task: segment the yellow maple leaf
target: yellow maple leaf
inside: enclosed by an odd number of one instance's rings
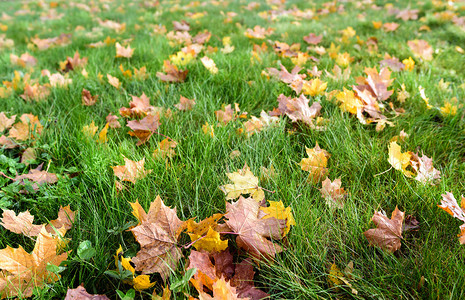
[[[83,126],[82,131],[86,136],[92,138],[96,133],[98,129],[98,128],[95,124],[93,120],[90,125]]]
[[[408,59],[404,59],[402,62],[405,66],[405,70],[409,71],[413,71],[415,65],[415,61],[410,57]]]
[[[138,275],[133,279],[132,284],[135,290],[139,291],[153,287],[155,284],[155,282],[150,282],[150,278],[149,275]]]
[[[59,266],[62,261],[67,260],[68,252],[57,254],[59,250],[60,237],[51,235],[46,230],[44,225],[38,236],[32,253],[28,253],[20,246],[17,248],[8,247],[0,250],[0,298],[19,296],[28,297],[32,296],[33,290],[36,287],[40,288],[45,286],[49,283],[59,280],[60,276],[48,270],[46,266],[50,265]]]
[[[228,247],[228,240],[221,240],[219,232],[215,231],[210,226],[205,236],[193,233],[189,233],[190,238],[193,242],[196,241],[193,245],[197,250],[205,250],[209,252],[220,252],[224,250]]]
[[[260,207],[260,210],[264,212],[266,215],[262,217],[262,219],[266,219],[274,217],[275,218],[279,220],[286,220],[286,229],[285,227],[283,236],[287,235],[290,230],[290,227],[296,225],[295,219],[294,218],[290,207],[285,208],[283,202],[281,201],[268,201],[270,205],[269,207]]]
[[[131,273],[135,274],[135,270],[133,266],[130,264],[131,258],[127,258],[123,256],[123,252],[121,244],[116,252],[115,259],[115,264],[117,269],[118,267],[118,261],[120,261],[122,266],[125,270],[129,270]]]
[[[246,164],[244,167],[236,172],[226,174],[231,181],[233,181],[233,184],[227,184],[219,187],[226,195],[226,199],[235,199],[242,195],[246,194],[250,194],[252,198],[258,201],[262,201],[265,196],[263,191],[258,185],[258,178],[254,176],[249,167]]]
[[[300,164],[302,170],[310,172],[308,180],[311,182],[316,183],[320,181],[328,173],[327,166],[327,161],[330,155],[326,150],[321,149],[317,142],[315,148],[306,148],[306,152],[309,158],[303,158]]]
[[[342,111],[345,111],[355,115],[357,114],[357,110],[363,106],[363,105],[360,99],[356,96],[355,95],[353,91],[349,90],[344,87],[342,92],[339,92],[336,96],[337,101],[340,102],[340,107]]]
[[[321,81],[318,77],[314,79],[309,81],[305,81],[302,87],[302,90],[305,95],[315,96],[324,94],[325,89],[326,91],[327,86],[327,82]]]
[[[109,74],[107,74],[107,77],[108,81],[110,84],[111,85],[118,89],[121,87],[121,83],[118,78],[114,77]]]
[[[98,142],[101,143],[106,143],[108,141],[107,134],[109,126],[109,124],[108,122],[105,126],[100,132],[98,136]]]
[[[211,125],[207,122],[203,125],[202,126],[202,130],[204,134],[213,138],[214,136],[214,130],[213,125]]]
[[[401,153],[401,148],[395,141],[390,143],[388,150],[389,152],[389,156],[388,161],[394,169],[401,171],[402,173],[408,177],[410,177],[414,174],[406,169],[410,164],[411,155],[410,152]]]

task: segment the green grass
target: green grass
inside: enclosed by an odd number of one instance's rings
[[[132,287],[103,274],[115,268],[113,256],[121,243],[126,256],[134,256],[140,247],[125,225],[135,221],[128,203],[137,200],[146,208],[159,194],[167,205],[176,207],[182,220],[195,217],[199,220],[225,210],[225,196],[217,187],[229,182],[225,173],[235,171],[247,163],[255,175],[259,175],[261,166],[275,168],[278,175],[271,180],[261,182],[267,198],[291,206],[297,223],[283,244],[286,249],[275,261],[259,264],[255,284],[271,294],[272,299],[360,298],[377,299],[459,299],[465,297],[464,250],[457,238],[460,223],[438,208],[442,194],[449,190],[457,197],[465,191],[465,123],[463,119],[464,79],[464,55],[455,50],[456,45],[464,48],[465,31],[451,22],[439,20],[434,13],[446,10],[429,2],[403,1],[392,2],[396,8],[419,8],[419,20],[402,21],[386,13],[385,9],[375,10],[366,5],[358,9],[354,3],[339,3],[346,8],[344,13],[333,13],[308,20],[287,16],[271,21],[258,17],[258,13],[272,7],[264,1],[257,10],[245,10],[246,1],[230,1],[220,5],[187,7],[188,1],[164,1],[154,8],[141,8],[142,1],[119,1],[95,2],[102,12],[90,13],[72,6],[70,2],[58,1],[57,12],[66,14],[59,20],[40,21],[39,17],[48,7],[47,1],[42,9],[34,2],[26,2],[32,14],[14,16],[22,6],[21,2],[0,2],[0,10],[15,18],[1,23],[7,25],[6,37],[14,40],[15,47],[0,51],[0,79],[11,81],[16,69],[24,74],[27,70],[10,64],[9,53],[20,55],[27,51],[39,60],[30,77],[39,79],[42,68],[55,73],[60,62],[78,50],[81,56],[89,59],[86,69],[90,76],[86,80],[78,71],[68,73],[73,83],[67,88],[53,88],[45,101],[28,103],[19,97],[22,91],[0,101],[0,110],[8,115],[30,113],[37,115],[44,126],[43,134],[34,143],[39,155],[32,168],[43,162],[49,171],[61,175],[57,184],[44,186],[35,194],[20,194],[17,186],[5,178],[0,178],[0,204],[17,212],[28,210],[36,216],[37,224],[55,218],[60,205],[70,205],[77,215],[73,228],[68,232],[70,256],[66,270],[61,273],[62,278],[47,289],[37,290],[34,297],[40,299],[63,298],[68,287],[75,288],[82,282],[90,293],[105,293],[116,299],[115,289],[126,291]],[[310,101],[321,101],[323,118],[330,120],[325,131],[313,131],[302,124],[293,124],[285,116],[278,126],[246,138],[235,133],[244,121],[240,120],[215,128],[215,138],[208,137],[200,130],[203,123],[216,124],[214,111],[221,109],[221,105],[236,103],[251,116],[277,107],[278,94],[296,95],[284,84],[261,75],[262,70],[282,64],[292,69],[291,59],[276,56],[270,43],[261,63],[250,64],[250,53],[254,43],[261,44],[244,36],[243,31],[256,25],[275,28],[269,40],[300,44],[303,51],[307,45],[301,38],[311,32],[324,35],[320,46],[328,48],[333,41],[354,58],[351,77],[347,82],[335,81],[322,74],[322,80],[329,82],[327,91],[351,87],[366,67],[378,67],[386,52],[403,60],[412,55],[406,41],[420,38],[428,41],[437,52],[430,63],[417,60],[414,71],[393,72],[393,91],[404,84],[412,96],[402,104],[391,98],[395,106],[404,108],[406,112],[393,119],[395,126],[376,133],[374,125],[363,125],[324,96],[318,96]],[[109,129],[107,143],[100,144],[85,137],[81,129],[93,121],[101,130],[109,113],[119,116],[119,107],[128,107],[131,96],[143,93],[151,98],[151,104],[174,110],[172,118],[162,118],[161,133],[177,141],[176,156],[168,162],[153,159],[152,154],[163,137],[154,135],[146,145],[136,146],[136,139],[130,136],[123,120],[121,129]],[[190,21],[192,36],[207,28],[213,35],[207,45],[222,48],[221,38],[230,35],[235,52],[208,54],[216,63],[220,73],[212,76],[197,59],[186,66],[189,72],[186,82],[178,84],[162,83],[155,75],[169,56],[180,50],[180,46],[170,47],[165,36],[152,34],[151,25],[164,24],[171,31],[173,19]],[[349,193],[344,209],[335,211],[327,207],[316,186],[307,182],[307,175],[298,164],[305,155],[305,147],[313,148],[316,142],[331,154],[328,165],[331,179],[341,178],[344,187]],[[393,255],[371,247],[362,233],[375,226],[370,220],[375,211],[383,209],[389,215],[396,207],[417,218],[421,225],[418,231],[405,233],[401,249]],[[403,151],[417,151],[431,157],[442,178],[437,186],[424,185],[393,170],[382,173],[389,168],[387,147],[391,138],[404,129],[410,136],[402,146]],[[146,169],[153,170],[148,176],[118,193],[115,188],[115,177],[110,166],[123,165],[123,156],[133,160],[146,159]],[[355,278],[350,281],[359,294],[353,296],[348,288],[336,289],[328,284],[327,276],[332,263],[344,268],[351,260],[355,265]],[[136,49],[131,59],[115,58],[115,46],[93,49],[86,47],[89,43],[103,40],[108,35],[119,41],[132,38],[131,47]],[[72,33],[72,44],[40,51],[28,48],[28,40],[36,35],[42,38],[57,36],[62,33]],[[378,53],[370,54],[364,46],[354,49],[355,37],[350,44],[341,44],[339,31],[352,26],[362,41],[374,36],[378,39]],[[439,108],[454,96],[460,100],[457,116],[445,116],[436,108],[428,110],[417,91],[420,85],[424,87],[432,105]],[[23,245],[28,252],[32,250],[34,241],[0,228],[0,247]],[[96,39],[84,35],[99,26],[97,17],[126,23],[126,30],[120,34],[105,28]],[[146,67],[151,76],[143,81],[125,79],[117,67],[121,64],[127,69]],[[77,247],[83,240],[90,240],[98,253],[90,261],[81,261],[76,254]],[[178,112],[174,107],[181,95],[196,99],[197,104],[191,112]],[[322,9],[322,1],[287,1],[285,8]],[[84,87],[99,96],[97,104],[89,107],[81,105],[81,92]],[[371,21],[394,22],[401,24],[397,31],[389,33],[373,28]],[[26,173],[30,168],[15,162],[11,171],[2,160],[0,170],[10,176]],[[324,54],[317,65],[320,70],[331,70],[336,62]],[[20,153],[18,149],[0,149],[0,154],[18,162]],[[123,89],[118,90],[108,84],[106,73],[120,78]],[[238,12],[232,23],[224,24],[221,12]],[[206,17],[194,20],[184,15],[189,12],[208,12]],[[437,84],[441,78],[451,83],[449,91],[441,91]],[[182,264],[170,278],[172,283],[184,273]],[[233,160],[229,156],[234,149],[242,154]],[[156,288],[161,291],[162,282],[155,274]],[[428,25],[432,31],[419,31],[420,25]],[[73,31],[79,25],[85,28],[84,32]],[[464,16],[463,6],[454,13]],[[79,172],[78,176],[70,178],[65,174]],[[183,299],[183,293],[177,293],[175,299]],[[311,69],[315,63],[309,62],[304,66]],[[365,20],[358,19],[357,14],[365,14]],[[97,79],[99,73],[103,75],[103,82]],[[382,7],[385,1],[374,1]],[[176,4],[181,9],[170,11]]]

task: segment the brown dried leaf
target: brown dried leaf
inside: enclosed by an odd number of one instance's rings
[[[122,181],[128,181],[134,183],[138,180],[146,177],[152,170],[145,170],[144,166],[145,162],[145,158],[137,162],[128,159],[124,157],[125,165],[121,166],[113,166],[111,167],[118,178]]]
[[[146,116],[146,117],[139,121],[134,120],[127,123],[127,126],[134,131],[128,132],[132,136],[136,136],[139,140],[137,144],[138,146],[148,141],[153,134],[157,130],[160,125],[159,118],[159,114],[157,113],[154,115],[150,114]]]
[[[259,219],[258,216],[260,206],[258,202],[252,198],[245,198],[241,196],[238,201],[231,203],[226,202],[226,211],[225,218],[227,219],[226,224],[230,227],[232,231],[238,234],[236,238],[237,245],[251,254],[257,257],[264,256],[273,257],[278,253],[282,252],[282,247],[276,244],[266,238],[282,239],[283,235],[283,231],[286,225],[284,220],[278,220],[275,218]]]
[[[402,226],[404,218],[404,212],[401,212],[396,206],[395,210],[394,210],[390,220],[383,212],[377,212],[373,215],[372,220],[378,228],[374,229],[370,229],[364,232],[365,237],[369,240],[370,245],[377,246],[388,251],[392,253],[401,248],[401,244],[402,234]]]
[[[89,90],[83,89],[81,95],[82,93],[82,104],[86,106],[91,106],[95,104],[98,98],[98,95],[92,96]]]
[[[141,246],[141,250],[137,254],[132,260],[135,265],[135,269],[143,274],[159,273],[165,282],[171,271],[175,269],[178,262],[182,255],[180,248],[178,247],[177,240],[180,234],[180,229],[184,223],[176,216],[176,209],[171,209],[165,205],[159,196],[155,200],[151,205],[149,210],[144,220],[140,224],[134,228],[130,229]]]
[[[82,284],[81,286],[79,286],[75,289],[68,289],[67,292],[66,296],[64,300],[109,300],[109,298],[105,295],[99,295],[95,294],[93,295],[88,293]]]

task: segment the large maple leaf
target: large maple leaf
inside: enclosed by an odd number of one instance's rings
[[[38,236],[40,233],[44,225],[37,225],[33,224],[34,216],[28,212],[30,211],[22,212],[17,215],[11,210],[4,210],[3,213],[2,218],[0,218],[0,224],[6,229],[11,231],[15,233],[22,234],[29,237]],[[49,224],[45,226],[46,231],[51,234],[55,234],[56,230],[63,229],[65,232],[71,228],[74,221],[75,216],[75,212],[70,209],[70,205],[65,207],[60,207],[58,214],[58,218],[56,220],[52,220]]]
[[[58,280],[59,276],[47,270],[47,264],[58,266],[62,262],[67,259],[68,253],[56,254],[59,247],[60,240],[58,236],[53,236],[47,232],[44,226],[38,236],[32,253],[27,253],[22,247],[14,248],[8,247],[0,250],[0,298],[11,297],[20,295],[28,297],[32,296],[33,287],[43,287],[47,284]]]
[[[404,212],[401,211],[396,207],[392,214],[392,215],[390,220],[384,213],[380,212],[375,212],[371,220],[377,225],[377,229],[370,229],[364,232],[365,237],[366,237],[371,245],[377,246],[388,251],[392,253],[401,248],[401,244],[402,234],[402,226],[404,218]]]
[[[176,209],[171,209],[165,205],[158,195],[157,198],[152,202],[148,213],[145,213],[138,203],[132,204],[135,213],[138,217],[141,224],[131,229],[134,235],[141,246],[141,250],[137,254],[132,260],[135,265],[136,271],[140,271],[144,274],[159,273],[165,281],[168,277],[171,271],[175,269],[179,260],[182,256],[181,250],[178,246],[177,242],[184,222],[179,219],[176,214]]]
[[[313,129],[321,130],[324,129],[314,124],[314,120],[320,113],[322,107],[319,102],[315,102],[309,107],[309,99],[304,96],[303,94],[296,98],[287,97],[282,94],[276,99],[279,103],[279,110],[286,115],[294,122],[300,121],[308,125]]]
[[[284,234],[284,228],[286,227],[285,220],[278,220],[274,217],[260,220],[258,216],[260,207],[258,202],[252,198],[245,198],[241,196],[238,201],[231,203],[226,203],[226,211],[225,218],[227,218],[226,224],[230,227],[232,231],[238,234],[236,241],[239,247],[258,257],[261,255],[270,257],[274,257],[278,253],[282,252],[282,248],[271,241],[267,238],[282,239]]]

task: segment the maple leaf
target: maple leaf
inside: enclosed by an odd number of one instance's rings
[[[358,291],[353,288],[351,282],[350,284],[349,279],[352,279],[353,277],[352,273],[354,268],[353,267],[353,263],[352,261],[347,264],[346,268],[342,271],[338,268],[336,264],[332,263],[328,276],[328,282],[330,286],[331,287],[335,287],[336,291],[338,291],[340,286],[346,285],[347,286],[351,289],[352,294],[357,295]]]
[[[138,180],[146,177],[153,170],[148,170],[146,171],[144,166],[145,162],[145,158],[137,162],[131,160],[124,157],[125,165],[121,166],[113,166],[111,167],[118,178],[122,181],[128,181],[134,183]]]
[[[311,33],[308,35],[303,37],[303,40],[308,43],[314,45],[316,45],[320,43],[322,39],[322,35],[317,35],[313,33]]]
[[[270,205],[269,207],[260,207],[259,217],[262,219],[276,218],[278,220],[286,220],[286,228],[284,229],[283,236],[286,236],[289,232],[291,226],[297,225],[294,218],[290,207],[285,208],[282,201],[268,201]]]
[[[7,129],[8,129],[14,124],[16,117],[16,115],[14,115],[9,118],[8,118],[4,112],[0,112],[0,132],[2,132]]]
[[[221,240],[218,230],[222,227],[218,224],[218,220],[224,216],[221,214],[214,214],[214,215],[201,221],[199,224],[190,219],[186,223],[186,232],[188,233],[195,248],[199,250],[203,249],[209,252],[219,252],[225,250],[228,246],[228,240]]]
[[[176,155],[174,148],[176,148],[177,144],[175,141],[168,138],[163,139],[158,145],[159,149],[156,149],[153,154],[153,157],[156,158],[162,159],[171,158]]]
[[[94,121],[93,121],[88,125],[83,126],[82,131],[87,137],[92,138],[96,133],[98,129],[98,126],[96,126]]]
[[[161,81],[168,82],[184,82],[187,76],[188,70],[179,70],[177,66],[172,64],[171,64],[169,60],[165,60],[164,63],[164,67],[163,67],[165,74],[161,72],[157,72],[156,75]]]
[[[11,210],[4,209],[2,217],[0,220],[0,224],[6,229],[10,231],[18,234],[22,234],[29,237],[38,236],[45,224],[39,225],[33,224],[34,217],[28,211],[22,212],[17,215]],[[62,230],[61,233],[65,232],[71,228],[75,218],[75,212],[71,210],[69,205],[65,207],[60,207],[58,214],[58,218],[50,221],[48,225],[45,226],[45,230],[52,235],[56,234],[56,230]]]
[[[10,61],[13,65],[17,65],[23,67],[23,68],[27,67],[31,68],[35,66],[37,63],[37,59],[32,56],[28,53],[26,53],[28,52],[24,53],[19,57],[13,54],[10,54]]]
[[[316,78],[309,81],[304,82],[302,87],[302,91],[305,95],[309,95],[313,97],[318,95],[322,95],[326,89],[327,87],[327,82],[324,82],[319,79],[320,78]]]
[[[402,234],[402,226],[404,218],[404,212],[401,212],[396,206],[395,210],[394,210],[390,219],[382,212],[375,212],[372,218],[372,220],[378,228],[374,229],[370,229],[364,232],[365,237],[366,237],[371,245],[377,246],[388,251],[392,253],[401,248],[401,244]]]
[[[266,29],[257,25],[253,28],[253,30],[249,28],[244,32],[244,35],[249,38],[261,39],[265,39],[268,35],[272,34],[274,30],[270,28],[268,29]]]
[[[433,164],[432,159],[423,154],[420,158],[417,154],[412,153],[411,156],[411,161],[410,161],[412,168],[416,171],[417,175],[414,179],[424,184],[429,183],[427,184],[436,185],[441,177],[440,175],[441,173],[440,171],[434,168]]]
[[[353,91],[349,90],[344,87],[342,92],[339,92],[336,96],[337,101],[340,102],[340,107],[342,111],[345,111],[350,113],[356,115],[358,111],[360,111],[363,106],[363,104],[359,98],[355,95]]]
[[[265,196],[262,188],[258,186],[258,178],[254,176],[249,167],[245,163],[244,167],[236,172],[226,174],[229,179],[234,182],[231,184],[227,184],[219,187],[226,195],[226,199],[235,199],[241,195],[250,194],[252,198],[259,202],[263,200]]]
[[[332,182],[328,177],[322,183],[322,188],[320,189],[321,195],[325,200],[327,205],[332,208],[336,208],[343,209],[344,205],[344,201],[347,196],[347,192],[341,186],[342,183],[340,178],[336,179]]]
[[[120,114],[124,117],[141,117],[145,116],[150,112],[154,111],[154,107],[150,105],[150,98],[145,95],[145,93],[144,93],[139,97],[132,95],[131,94],[132,100],[129,104],[131,106],[128,108],[124,107],[120,108]]]
[[[286,97],[282,93],[278,98],[279,105],[278,107],[281,112],[286,114],[293,122],[301,121],[306,124],[310,126],[310,128],[320,130],[324,128],[315,125],[313,121],[320,113],[322,107],[319,102],[315,102],[310,106],[308,105],[310,100],[303,95],[297,98]]]
[[[76,51],[73,57],[67,57],[63,64],[60,64],[60,70],[62,70],[65,72],[67,72],[74,69],[83,67],[87,64],[88,60],[88,57],[80,58],[80,55],[78,51]]]
[[[201,61],[205,68],[212,74],[216,74],[218,73],[218,69],[216,66],[215,62],[210,58],[206,56],[205,55],[202,59],[201,57]]]
[[[91,106],[95,104],[98,98],[98,95],[92,96],[89,90],[83,89],[81,94],[82,96],[82,104],[86,106]]]
[[[58,179],[55,173],[50,173],[47,171],[42,171],[42,169],[43,163],[36,168],[37,169],[32,169],[26,174],[21,175],[17,175],[13,180],[18,183],[22,185],[26,184],[25,183],[24,179],[27,179],[33,182],[32,187],[34,191],[35,191],[39,190],[39,186],[46,183],[51,184],[55,183],[59,180]]]
[[[116,58],[120,57],[131,58],[135,49],[132,49],[129,44],[126,48],[122,46],[118,43],[115,44],[116,50]]]
[[[178,262],[182,255],[181,251],[177,244],[177,240],[180,234],[180,229],[184,223],[176,216],[176,209],[171,209],[165,205],[159,196],[152,202],[148,212],[140,225],[130,229],[141,246],[140,250],[132,260],[135,265],[136,271],[142,271],[143,274],[159,273],[165,282],[171,270],[175,269]]]
[[[24,90],[24,92],[20,97],[27,101],[32,101],[30,100],[38,101],[45,100],[50,94],[50,85],[48,84],[41,85],[38,83],[33,84],[25,83]]]
[[[235,203],[226,203],[226,211],[225,218],[227,219],[226,224],[230,227],[233,232],[237,233],[236,242],[239,247],[247,251],[251,254],[257,257],[264,256],[273,257],[278,253],[283,252],[281,246],[275,244],[266,238],[279,239],[283,239],[283,230],[286,226],[284,220],[278,220],[273,217],[265,219],[258,219],[260,208],[259,204],[253,197],[245,198],[241,196]]]
[[[136,120],[127,122],[127,127],[132,128],[130,129],[134,130],[128,133],[132,136],[136,136],[139,140],[137,144],[138,146],[147,142],[160,125],[159,118],[159,114],[157,113],[154,115],[149,113],[146,117],[139,121]]]
[[[89,294],[86,290],[83,285],[81,285],[74,289],[68,289],[64,300],[111,300],[105,295]]]
[[[465,244],[465,197],[461,196],[461,200],[460,207],[452,193],[446,192],[447,193],[442,195],[441,205],[438,206],[452,216],[464,222],[460,227],[461,233],[458,235],[460,244]]]
[[[107,74],[107,77],[108,81],[110,84],[111,85],[118,89],[121,87],[121,83],[117,77],[114,77],[109,74]]]
[[[40,122],[37,116],[30,114],[23,114],[20,118],[20,122],[13,125],[9,132],[9,137],[17,140],[18,141],[24,141],[34,137],[35,134],[41,134],[43,127]]]
[[[223,110],[219,110],[215,111],[215,115],[218,121],[224,123],[222,124],[226,124],[234,119],[235,113],[236,112],[232,109],[231,104],[227,104],[229,105],[223,107]]]
[[[24,151],[21,156],[21,163],[23,163],[27,166],[36,159],[36,152],[34,148],[30,147],[25,150]]]
[[[301,169],[310,173],[308,180],[311,182],[316,183],[320,181],[328,172],[327,168],[327,161],[330,155],[326,150],[321,149],[317,142],[315,146],[316,147],[312,148],[306,148],[306,152],[309,158],[303,158],[300,163]]]
[[[189,99],[185,97],[181,96],[180,97],[180,101],[179,103],[174,105],[176,108],[182,111],[192,110],[194,106],[196,103],[195,99]]]
[[[422,59],[426,61],[429,61],[433,59],[433,48],[429,45],[427,41],[423,40],[412,40],[407,42],[408,45],[415,56]]]
[[[121,128],[121,124],[117,121],[118,119],[118,117],[109,113],[109,114],[106,118],[107,123],[108,123],[110,128]]]
[[[239,296],[236,291],[236,288],[232,287],[229,282],[226,282],[224,278],[220,278],[222,279],[217,279],[213,285],[212,289],[213,293],[213,297],[206,293],[201,291],[199,294],[199,300],[213,300],[217,299],[232,300],[247,300],[250,298],[245,298],[239,297]]]
[[[182,22],[176,21],[171,22],[173,23],[174,30],[179,31],[189,31],[190,29],[190,24],[183,20],[180,21]]]
[[[401,171],[405,176],[410,177],[414,174],[410,171],[406,170],[407,167],[410,166],[410,160],[412,156],[412,152],[408,152],[402,153],[401,151],[401,147],[394,141],[395,142],[391,142],[388,148],[389,152],[389,156],[388,161],[394,169]]]
[[[53,236],[46,231],[44,226],[38,235],[32,254],[26,252],[21,246],[17,248],[8,247],[0,250],[0,298],[17,296],[20,295],[27,297],[32,296],[34,287],[44,287],[49,283],[59,280],[60,276],[47,270],[47,265],[51,265],[58,266],[62,262],[67,259],[68,253],[57,254],[59,247],[60,240],[58,236]]]

